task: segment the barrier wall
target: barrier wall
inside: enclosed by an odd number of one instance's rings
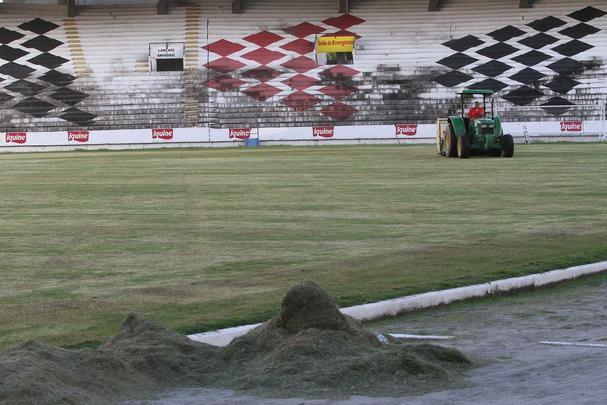
[[[0,140],[0,152],[30,151],[40,147],[50,151],[54,148],[71,149],[81,148],[94,149],[108,148],[117,149],[127,149],[141,147],[213,147],[246,146],[250,140],[258,140],[261,145],[284,144],[290,145],[307,144],[353,143],[435,143],[436,124],[397,124],[395,125],[359,126],[332,126],[260,128],[164,128],[121,130],[81,130],[46,132],[6,132]],[[605,121],[562,121],[560,122],[519,122],[503,124],[504,132],[511,134],[521,142],[528,138],[549,138],[563,140],[605,140]]]

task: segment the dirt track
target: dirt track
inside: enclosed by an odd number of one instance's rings
[[[445,308],[428,310],[367,326],[378,332],[393,333],[445,334],[456,336],[445,345],[459,349],[483,366],[470,370],[467,374],[471,387],[442,391],[419,396],[395,398],[377,398],[355,397],[343,401],[327,400],[278,399],[271,400],[239,395],[226,391],[203,389],[184,390],[167,393],[154,401],[136,402],[151,404],[195,404],[203,402],[209,404],[328,404],[337,402],[351,404],[504,404],[604,404],[607,397],[607,348],[557,347],[538,344],[542,340],[595,343],[607,343],[607,275],[600,275],[593,278],[542,290],[505,297],[456,304]]]

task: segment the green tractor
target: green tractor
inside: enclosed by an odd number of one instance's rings
[[[437,133],[436,142],[438,154],[449,157],[467,158],[471,155],[482,155],[499,156],[511,159],[514,153],[514,144],[513,137],[508,134],[503,134],[501,119],[494,114],[493,90],[464,90],[459,94],[461,99],[461,116],[455,115],[437,120]],[[483,112],[479,118],[469,119],[465,113],[465,100],[479,95],[482,96]],[[487,112],[487,98],[490,98],[490,111]]]

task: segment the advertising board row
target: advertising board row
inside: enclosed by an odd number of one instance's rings
[[[80,130],[47,133],[33,132],[5,132],[4,137],[0,138],[0,146],[19,146],[23,145],[46,146],[89,144],[91,145],[120,144],[175,143],[231,142],[235,143],[253,138],[258,138],[265,141],[295,141],[385,139],[434,139],[436,131],[434,124],[398,124],[394,125],[364,126],[329,126],[269,128],[237,128],[221,129],[199,128],[158,128],[143,130],[94,131]],[[565,135],[583,134],[589,127],[591,132],[598,123],[579,121],[562,121],[560,122],[545,123],[541,130],[554,134],[559,132]],[[504,123],[505,132],[517,134],[522,123]]]

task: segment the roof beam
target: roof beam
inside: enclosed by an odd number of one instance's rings
[[[66,5],[67,3],[67,16],[70,17],[75,17],[77,14],[76,0],[67,0]]]
[[[440,11],[441,4],[441,0],[429,0],[428,9],[428,11]]]
[[[348,13],[349,11],[349,0],[338,0],[338,12],[341,13]]]
[[[169,9],[168,4],[168,0],[158,0],[157,7],[157,14],[168,14]]]
[[[533,0],[519,0],[519,8],[532,8],[533,6]]]
[[[239,14],[243,12],[244,8],[244,0],[232,0],[232,13],[235,14]]]

